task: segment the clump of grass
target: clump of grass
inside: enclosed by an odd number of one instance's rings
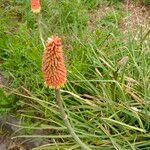
[[[146,5],[150,5],[150,0],[144,0],[144,4]]]
[[[149,85],[149,70],[150,66],[149,51],[150,46],[148,34],[144,40],[140,37],[145,37],[145,33],[130,36],[130,30],[124,41],[124,36],[119,28],[119,21],[122,14],[121,10],[115,10],[115,13],[106,14],[103,19],[97,22],[97,25],[92,33],[88,29],[87,23],[88,19],[88,10],[87,5],[91,5],[91,1],[86,1],[86,6],[81,2],[75,4],[75,1],[71,2],[64,0],[62,2],[50,1],[51,2],[43,1],[44,12],[42,21],[43,26],[48,23],[49,34],[55,32],[66,36],[63,39],[65,47],[64,46],[65,55],[67,55],[68,80],[66,86],[61,91],[63,96],[65,109],[75,130],[79,137],[93,149],[108,149],[106,150],[119,149],[146,150],[150,148],[149,138],[150,112],[149,102],[150,98]],[[42,45],[38,37],[38,33],[37,24],[32,21],[33,17],[27,8],[27,4],[21,8],[27,10],[21,22],[16,22],[17,26],[17,30],[12,34],[8,33],[9,28],[6,28],[6,23],[1,24],[0,27],[4,29],[0,31],[3,36],[0,40],[0,50],[1,48],[0,57],[2,62],[1,66],[4,74],[10,82],[10,86],[3,90],[8,93],[11,98],[17,100],[20,104],[13,111],[17,116],[21,118],[23,128],[26,129],[28,134],[16,136],[13,137],[39,138],[44,140],[46,138],[51,140],[50,144],[38,148],[34,148],[35,150],[50,149],[67,149],[65,148],[79,149],[79,147],[73,140],[68,133],[63,123],[57,110],[58,109],[55,101],[53,91],[43,87],[43,82],[40,69],[42,49]],[[37,129],[48,129],[48,135],[38,135],[30,134]],[[4,20],[9,20],[10,13],[6,16],[2,13],[0,13]],[[81,14],[81,7],[86,13]],[[127,61],[123,61],[125,57],[129,57]],[[78,15],[78,9],[80,13]],[[2,12],[5,10],[1,9]]]

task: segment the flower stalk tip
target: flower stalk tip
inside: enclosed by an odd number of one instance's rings
[[[31,7],[31,11],[36,14],[40,13],[41,9],[40,0],[30,0]]]

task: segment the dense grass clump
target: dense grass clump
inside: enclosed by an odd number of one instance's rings
[[[133,32],[129,30],[124,34],[121,24],[122,19],[126,14],[122,9],[120,1],[113,2],[113,4],[108,1],[94,1],[86,0],[82,1],[72,0],[73,1],[66,0],[58,1],[54,0],[48,1],[44,0],[42,3],[42,25],[45,39],[53,34],[57,34],[62,38],[66,64],[68,73],[66,86],[61,90],[65,105],[65,109],[76,133],[91,149],[98,150],[114,150],[112,149],[122,150],[126,149],[130,150],[146,150],[150,149],[150,104],[150,87],[149,83],[150,79],[150,36],[146,26]],[[6,83],[3,89],[0,90],[0,104],[3,109],[0,109],[1,115],[5,112],[14,113],[21,121],[22,129],[26,131],[24,135],[16,133],[15,137],[25,137],[45,139],[49,139],[50,143],[44,146],[35,149],[43,150],[54,149],[72,149],[76,150],[80,148],[69,135],[60,117],[53,93],[53,90],[44,87],[41,71],[41,61],[43,49],[39,36],[36,20],[36,16],[30,12],[29,5],[26,1],[10,1],[6,2],[2,1],[0,4],[0,32],[0,52],[1,72]],[[101,5],[111,8],[100,17],[96,15]],[[46,130],[48,134],[33,135],[36,128]],[[96,13],[94,19],[92,13]]]

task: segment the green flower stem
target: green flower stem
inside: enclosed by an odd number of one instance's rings
[[[57,102],[61,116],[69,132],[77,143],[80,145],[83,150],[91,150],[88,146],[83,143],[74,131],[74,130],[71,125],[67,117],[67,115],[64,110],[63,103],[63,101],[61,97],[60,89],[55,89],[55,93]]]
[[[42,31],[41,19],[42,17],[40,13],[38,14],[37,15],[37,20],[39,33],[40,38],[44,48],[45,48],[45,44]]]

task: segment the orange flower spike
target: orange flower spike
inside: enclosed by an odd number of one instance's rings
[[[31,11],[34,13],[40,13],[41,9],[40,0],[30,0],[31,6]]]
[[[64,85],[64,84],[66,80],[66,70],[64,62],[63,53],[62,51],[61,40],[60,38],[56,36],[52,36],[52,38],[48,38],[43,55],[42,64],[42,68],[44,79],[46,86],[53,88],[58,88]]]

